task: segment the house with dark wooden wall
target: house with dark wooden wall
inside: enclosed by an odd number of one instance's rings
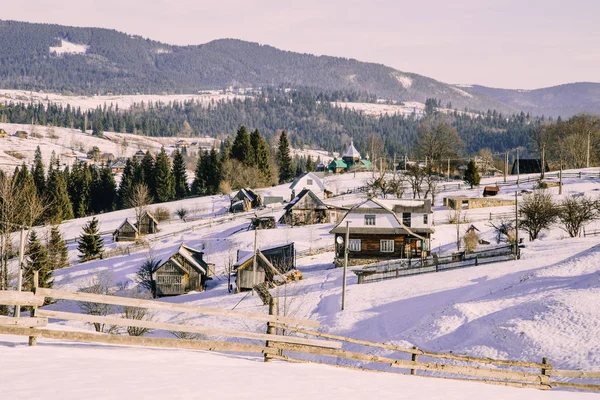
[[[279,221],[280,223],[295,226],[326,223],[337,223],[338,208],[327,205],[320,199],[309,189],[304,189],[284,207],[285,212]]]
[[[158,267],[152,274],[153,282],[158,297],[166,296],[179,295],[192,291],[204,291],[208,280],[211,280],[215,273],[214,268],[214,264],[207,264],[203,259],[203,252],[189,247],[182,244],[177,251]]]
[[[272,281],[275,276],[284,274],[296,268],[296,261],[294,243],[288,243],[288,244],[264,248],[257,251],[256,276],[254,272],[254,256],[253,252],[244,252],[238,251],[238,261],[234,266],[236,278],[236,291],[251,290],[254,284],[258,284],[269,281]]]
[[[346,228],[346,222],[350,221],[349,228],[348,257],[351,263],[357,264],[388,259],[412,258],[426,256],[430,248],[431,235],[434,231],[432,224],[433,214],[430,199],[420,200],[383,200],[370,198],[349,210],[336,227],[329,232],[335,235],[336,257],[336,263],[343,262],[344,254],[344,244],[340,244],[339,236],[345,242]]]
[[[230,212],[234,213],[237,212],[242,212],[262,206],[262,201],[261,197],[248,188],[244,189],[240,189],[236,195],[231,199]]]
[[[538,174],[542,172],[542,163],[540,159],[519,159],[514,161],[511,172],[512,175],[523,174]],[[546,161],[544,168],[546,173],[550,171],[550,170],[548,165]]]
[[[138,231],[137,227],[133,224],[126,218],[121,225],[113,232],[113,242],[128,241],[136,241],[139,237]]]
[[[138,229],[139,234],[153,234],[158,232],[158,221],[149,211],[145,211],[140,218],[140,220],[136,225]]]

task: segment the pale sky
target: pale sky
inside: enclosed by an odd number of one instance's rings
[[[418,73],[447,83],[480,84],[496,87],[529,89],[582,81],[600,82],[600,0],[372,0],[368,1],[348,0],[277,0],[24,0],[12,1],[4,0],[0,10],[0,19],[110,28],[172,44],[201,44],[218,38],[236,38],[271,45],[281,49],[321,55],[332,55],[385,64],[402,71]]]

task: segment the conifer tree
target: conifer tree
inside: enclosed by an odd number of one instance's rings
[[[171,169],[170,161],[163,147],[157,156],[154,169],[155,191],[155,198],[157,202],[167,202],[173,200],[175,196],[174,180]]]
[[[52,288],[53,284],[53,271],[49,264],[47,250],[40,242],[35,231],[32,231],[29,236],[26,255],[27,255],[26,265],[24,275],[25,288],[29,290],[32,288],[34,271],[38,271],[39,277],[38,283],[40,288]]]
[[[249,165],[253,158],[253,156],[250,141],[250,137],[248,134],[246,127],[243,124],[238,130],[232,146],[231,157],[239,161],[244,164]]]
[[[269,148],[267,143],[260,133],[258,129],[256,129],[250,134],[250,139],[252,150],[253,159],[251,165],[252,165],[259,169],[259,170],[264,177],[266,182],[271,182],[272,177],[271,176],[270,157]]]
[[[48,208],[48,220],[52,223],[57,224],[62,222],[62,221],[74,218],[73,208],[68,194],[67,185],[63,174],[58,170],[51,167],[48,174],[47,193],[49,207]]]
[[[42,154],[39,146],[37,146],[34,157],[34,164],[32,172],[33,177],[34,181],[37,191],[40,196],[45,193],[46,189],[46,181],[44,169],[44,165],[42,159]]]
[[[471,188],[471,190],[474,186],[479,185],[480,181],[480,178],[477,165],[476,164],[472,159],[468,164],[467,168],[465,171],[464,177],[464,181],[469,184],[470,184]]]
[[[187,182],[187,172],[185,166],[185,162],[182,153],[176,149],[174,152],[173,157],[172,176],[173,174],[174,183],[175,199],[181,199],[185,198],[189,194],[189,190]]]
[[[314,170],[314,164],[311,155],[308,155],[306,162],[306,172],[313,172]]]
[[[51,228],[50,234],[47,245],[48,255],[48,265],[51,270],[55,270],[63,268],[69,266],[68,253],[68,249],[61,233],[57,225]]]
[[[83,261],[89,261],[100,257],[104,246],[103,240],[98,229],[98,221],[95,217],[84,226],[82,235],[78,238],[78,250],[80,253],[79,258]]]
[[[93,130],[92,135],[100,137],[103,136],[104,130],[103,124],[101,116],[99,112],[96,112],[96,117],[93,124]]]
[[[220,161],[222,165],[223,164],[231,158],[232,148],[232,144],[231,139],[227,138],[221,143],[220,150],[221,157]]]
[[[117,193],[117,208],[121,209],[128,208],[132,192],[134,185],[135,175],[135,167],[134,163],[131,159],[127,159],[123,173],[121,179]]]
[[[282,183],[288,182],[293,179],[294,173],[294,169],[292,164],[292,160],[290,154],[290,150],[289,143],[286,132],[284,130],[280,137],[278,148],[277,161],[279,168],[279,182]]]
[[[145,184],[148,188],[152,196],[156,198],[156,183],[154,175],[154,160],[152,156],[149,151],[147,151],[141,161],[140,170],[140,177],[141,181],[139,183]]]
[[[205,193],[206,189],[205,170],[204,172],[205,164],[204,159],[209,155],[204,151],[199,151],[196,166],[195,172],[195,176],[192,185],[192,193],[195,195],[201,195]]]
[[[208,194],[213,195],[218,193],[219,188],[222,178],[222,168],[217,151],[213,148],[208,155],[204,157],[207,161],[205,163],[206,167],[206,171],[205,175],[206,179],[206,186]]]

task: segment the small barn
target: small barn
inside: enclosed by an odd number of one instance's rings
[[[149,211],[145,211],[140,218],[140,222],[136,223],[138,230],[139,234],[143,235],[146,234],[153,234],[158,232],[158,221]]]
[[[206,287],[206,282],[214,277],[214,265],[206,263],[203,259],[203,252],[202,252],[181,244],[177,251],[158,267],[152,274],[152,278],[157,297],[179,295],[192,291],[204,291]]]
[[[123,160],[116,160],[110,165],[110,169],[113,174],[116,174],[123,173],[125,168],[126,164]]]
[[[249,228],[250,229],[272,229],[276,227],[276,223],[275,218],[274,216],[263,216],[259,217],[256,217],[252,218]]]
[[[249,188],[241,189],[238,192],[231,200],[230,212],[234,213],[248,211],[255,208],[262,206],[262,200],[259,195],[255,193]]]
[[[335,223],[337,214],[336,209],[325,204],[309,189],[304,189],[284,207],[285,212],[278,222],[294,226],[317,224],[324,223]]]
[[[519,159],[514,161],[512,168],[511,175],[523,174],[540,174],[542,171],[542,163],[540,159]],[[549,167],[546,162],[544,167],[545,173],[550,171]]]
[[[142,160],[144,158],[145,154],[145,152],[141,150],[139,150],[134,154],[133,158],[137,160],[138,162]]]
[[[29,135],[28,132],[21,130],[20,130],[15,133],[15,135],[16,137],[22,139],[27,139]]]
[[[236,278],[236,291],[252,290],[254,284],[259,284],[265,282],[271,282],[275,276],[284,274],[294,269],[296,264],[294,243],[287,244],[261,249],[257,251],[256,269],[256,275],[254,275],[254,256],[253,252],[244,252],[238,251],[238,262],[234,265]]]
[[[0,129],[0,138],[7,138],[8,136],[7,132],[3,129]]]
[[[131,223],[128,219],[125,219],[121,225],[113,232],[113,242],[130,241],[136,241],[139,237],[138,230],[135,225]]]
[[[321,179],[315,174],[311,172],[306,172],[295,179],[290,186],[291,194],[290,200],[297,196],[296,194],[305,189],[310,189],[318,198],[323,198],[324,194],[325,187]]]

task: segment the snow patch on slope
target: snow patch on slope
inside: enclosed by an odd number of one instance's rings
[[[407,76],[397,73],[393,73],[392,75],[403,87],[407,89],[411,87],[413,82],[411,78]]]
[[[469,93],[457,87],[453,86],[451,86],[453,89],[461,95],[465,97],[472,98],[473,96]]]
[[[67,54],[86,54],[90,46],[83,44],[76,44],[60,38],[61,44],[62,45],[54,47],[50,47],[50,53],[60,56]]]

